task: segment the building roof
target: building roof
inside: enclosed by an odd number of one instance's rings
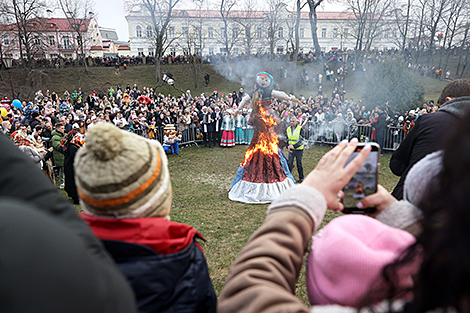
[[[220,11],[216,10],[206,10],[202,11],[198,10],[172,10],[172,16],[176,18],[221,18]],[[317,20],[355,20],[356,16],[351,12],[317,12]],[[270,13],[269,11],[247,11],[235,10],[230,12],[229,18],[251,18],[260,19]],[[125,17],[145,16],[145,13],[141,11],[134,11]],[[301,12],[301,19],[308,19],[309,12]],[[291,12],[287,11],[293,15],[295,15],[295,12]]]
[[[31,31],[38,31],[45,32],[49,31],[53,32],[57,31],[66,32],[74,32],[75,30],[72,23],[71,24],[67,18],[37,18],[27,21],[29,22],[28,26],[31,27]],[[88,29],[91,19],[77,19],[77,25],[82,25],[80,26],[83,31]],[[16,24],[0,24],[0,30],[16,30],[17,28]]]
[[[118,40],[118,36],[116,30],[111,28],[109,28],[99,27],[100,32],[103,39],[112,40]]]

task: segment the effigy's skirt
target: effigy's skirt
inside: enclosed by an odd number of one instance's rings
[[[269,203],[279,197],[282,192],[295,185],[295,181],[288,168],[287,160],[280,150],[279,153],[267,154],[257,150],[246,163],[245,165],[238,168],[236,176],[231,186],[229,197],[230,200],[253,204],[258,204]]]

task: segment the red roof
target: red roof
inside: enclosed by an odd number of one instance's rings
[[[69,22],[67,18],[38,18],[29,20],[29,25],[32,30],[47,32],[49,31],[52,32],[58,31],[63,32],[73,32],[75,31],[72,26],[73,23]],[[91,19],[77,19],[77,25],[81,25],[82,30],[87,30],[89,26]],[[0,24],[0,30],[17,30],[16,24]]]
[[[130,47],[128,46],[120,46],[119,45],[118,50],[130,50]]]

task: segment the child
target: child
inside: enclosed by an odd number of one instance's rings
[[[81,206],[84,213],[80,215],[90,227],[96,236],[102,240],[105,246],[133,287],[140,312],[167,312],[171,311],[184,312],[215,312],[217,299],[209,276],[207,264],[201,246],[195,239],[203,239],[200,233],[191,226],[170,221],[169,215],[171,207],[172,192],[167,158],[161,144],[156,140],[149,140],[137,135],[121,130],[110,123],[103,123],[95,126],[87,135],[85,146],[77,153],[75,163],[75,178]]]

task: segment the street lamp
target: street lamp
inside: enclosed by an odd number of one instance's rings
[[[5,67],[8,70],[10,81],[12,96],[12,98],[15,98],[15,94],[14,92],[12,79],[11,72],[12,62],[12,58],[4,57],[3,60]]]

